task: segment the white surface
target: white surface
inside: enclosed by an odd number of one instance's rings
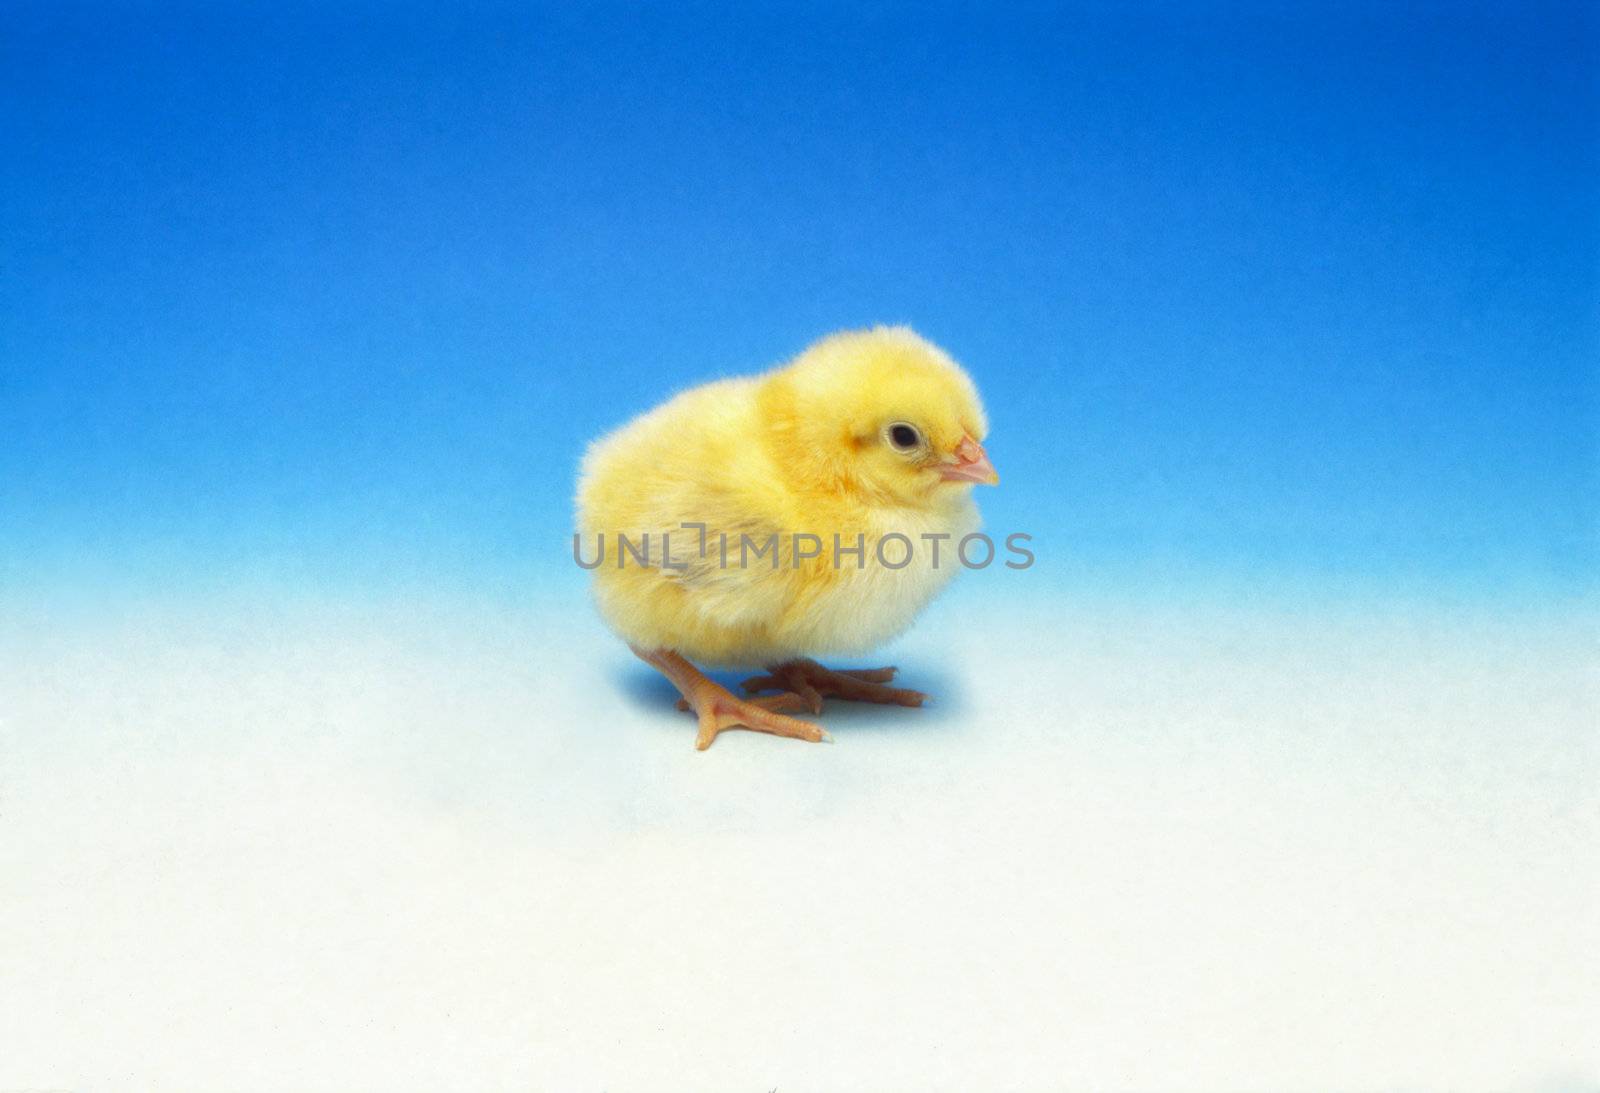
[[[1594,631],[1561,619],[1396,611],[1292,617],[1261,608],[1194,614],[1089,608],[1063,624],[968,600],[943,606],[894,654],[906,682],[945,696],[928,711],[829,708],[830,748],[734,732],[701,755],[668,693],[580,613],[551,655],[559,615],[432,607],[120,608],[93,622],[25,613],[0,624],[0,1089],[239,1089],[888,1090],[911,1089],[1547,1090],[1591,1088],[1600,1073]]]

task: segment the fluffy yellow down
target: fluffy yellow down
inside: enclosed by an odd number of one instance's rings
[[[899,634],[959,568],[954,545],[979,524],[969,483],[946,481],[939,473],[966,438],[981,442],[988,428],[973,382],[945,353],[907,328],[877,328],[825,337],[787,365],[760,376],[719,381],[686,391],[593,443],[583,462],[576,502],[582,558],[591,562],[604,535],[604,562],[592,572],[601,616],[620,637],[640,649],[673,649],[693,661],[730,665],[767,664],[799,656],[862,652]],[[914,543],[911,563],[900,570],[881,566],[874,552],[879,536],[901,533]],[[886,430],[901,422],[914,425],[923,442],[909,454],[890,443]],[[638,548],[648,534],[648,566],[617,550],[619,532]],[[864,563],[846,552],[835,567],[835,535],[846,550],[865,541]],[[924,534],[946,534],[936,569]],[[777,564],[753,553],[777,534]],[[795,560],[817,545],[794,534],[816,535],[822,542],[819,557]],[[700,555],[700,534],[683,523],[707,524],[705,557]],[[893,563],[906,553],[900,543],[887,543],[884,551]],[[682,570],[663,566],[663,534],[670,534],[670,561]],[[727,535],[728,565],[721,565],[721,536]],[[741,535],[751,540],[740,566]]]

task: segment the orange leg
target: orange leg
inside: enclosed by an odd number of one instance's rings
[[[831,740],[825,731],[812,723],[782,714],[777,710],[799,708],[805,704],[795,696],[787,694],[764,699],[741,699],[707,677],[681,655],[670,650],[646,651],[630,646],[636,654],[666,675],[684,697],[679,708],[693,709],[700,723],[695,748],[705,751],[723,729],[739,727],[816,742]]]
[[[813,715],[821,712],[824,697],[916,707],[921,706],[929,696],[922,692],[887,686],[898,670],[894,667],[852,670],[831,670],[810,659],[803,658],[768,667],[769,674],[744,680],[741,687],[748,693],[779,689],[798,695]]]

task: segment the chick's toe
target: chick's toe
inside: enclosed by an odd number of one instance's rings
[[[873,669],[831,670],[806,657],[769,667],[769,674],[744,680],[741,686],[748,693],[779,689],[798,695],[813,714],[822,712],[823,698],[834,697],[846,700],[919,707],[930,697],[921,691],[887,686],[887,682],[893,679],[897,669],[893,667]]]
[[[832,741],[828,733],[815,724],[776,711],[782,708],[795,708],[796,695],[780,695],[765,699],[739,698],[706,676],[683,656],[669,649],[646,650],[633,646],[635,653],[667,676],[684,697],[681,706],[694,711],[700,723],[695,748],[705,751],[722,731],[731,728],[743,728],[814,742]]]

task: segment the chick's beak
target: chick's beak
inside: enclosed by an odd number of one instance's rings
[[[954,452],[954,461],[941,464],[938,468],[941,478],[947,481],[966,481],[994,485],[998,484],[999,477],[983,449],[969,434],[963,439]]]

